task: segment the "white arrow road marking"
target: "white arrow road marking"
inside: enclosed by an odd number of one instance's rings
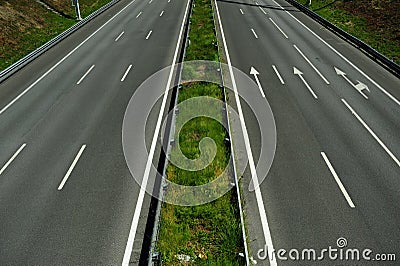
[[[121,37],[124,33],[124,31],[122,31],[115,40],[116,43]]]
[[[150,30],[146,37],[146,39],[147,41],[152,33],[152,30]]]
[[[276,5],[280,7],[280,9],[290,16],[296,21],[313,35],[335,53],[355,69],[372,83],[388,97],[398,105],[400,106],[400,101],[386,90],[373,79],[370,77],[365,73],[358,67],[347,58],[339,52],[317,34],[314,32],[298,19],[294,16],[287,10],[286,10],[274,0],[272,0]]]
[[[281,83],[282,84],[284,85],[285,83],[283,79],[278,71],[278,70],[275,65],[272,65],[272,69],[273,68]]]
[[[253,75],[254,75],[255,79],[260,91],[262,96],[265,98],[265,94],[264,93],[260,82],[258,78],[259,72],[253,67],[251,67],[250,74]]]
[[[354,110],[344,99],[341,99],[342,101],[351,112],[357,119],[367,130],[373,137],[381,146],[389,156],[393,159],[396,164],[400,167],[400,162],[395,156],[380,139],[372,130],[363,120]]]
[[[242,9],[240,9],[241,14],[243,15],[244,13]]]
[[[284,36],[287,40],[288,38],[288,37],[284,31],[276,24],[272,18],[269,18],[269,19],[275,26]]]
[[[58,188],[59,191],[62,190],[65,184],[69,177],[76,165],[78,161],[86,147],[86,145],[83,145],[76,156],[67,172],[65,175]]]
[[[351,208],[355,208],[355,206],[347,191],[341,181],[335,170],[330,162],[328,158],[324,152],[321,152],[321,154],[325,162],[334,178],[344,196],[347,202]]]
[[[255,31],[253,31],[255,30],[251,28],[251,30],[256,39],[258,39],[258,37]]]
[[[363,83],[357,80],[358,83],[357,84],[353,84],[351,80],[346,76],[346,73],[339,69],[335,67],[334,68],[335,70],[338,75],[341,76],[354,88],[365,98],[368,99],[368,96],[362,92],[364,91],[362,90],[366,90],[369,92],[370,92],[369,88]]]
[[[293,45],[294,47],[300,54],[308,63],[317,73],[324,81],[325,83],[329,85],[330,84],[329,82],[321,73],[312,63],[304,54],[296,45]]]
[[[79,85],[84,79],[92,70],[95,66],[96,65],[92,65],[87,71],[80,79],[76,84]]]
[[[15,159],[24,148],[25,148],[26,144],[25,142],[14,154],[0,170],[0,176],[7,168]]]
[[[295,67],[294,68],[294,74],[299,76],[302,81],[306,86],[315,99],[318,99],[317,95],[314,92],[306,81],[302,75],[304,74],[301,71]]]
[[[128,74],[132,67],[132,64],[130,64],[124,74],[122,78],[121,77],[121,82],[123,82]]]

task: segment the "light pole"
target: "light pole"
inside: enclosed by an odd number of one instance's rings
[[[79,1],[77,0],[73,0],[73,4],[75,7],[76,12],[77,20],[82,20],[82,18],[80,12]]]

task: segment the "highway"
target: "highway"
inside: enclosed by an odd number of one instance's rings
[[[145,259],[147,254],[141,254],[145,232],[149,208],[150,196],[139,197],[140,187],[131,176],[124,158],[121,141],[122,122],[128,102],[138,86],[155,72],[175,62],[181,46],[183,23],[188,11],[188,1],[166,0],[134,1],[122,0],[15,74],[0,85],[0,265],[104,265],[137,264]],[[151,159],[144,155],[136,156],[136,164],[145,167],[147,160],[158,162],[159,149]],[[157,116],[149,118],[150,129],[147,133],[150,140],[157,120]],[[146,125],[137,125],[141,129]]]
[[[150,238],[145,233],[151,197],[133,180],[125,161],[121,140],[123,116],[129,100],[141,83],[157,71],[174,63],[182,40],[182,30],[189,6],[187,0],[162,0],[134,1],[122,0],[12,76],[0,84],[0,265],[120,265],[144,263],[146,257],[144,240]],[[398,260],[400,243],[400,138],[400,81],[360,51],[321,26],[283,0],[216,0],[216,20],[227,64],[236,67],[251,76],[260,88],[260,96],[268,100],[274,115],[277,131],[277,149],[271,169],[266,179],[254,193],[247,188],[255,174],[250,166],[243,175],[242,187],[250,256],[254,265],[309,265],[308,261],[259,258],[259,251],[267,246],[269,250],[314,249],[318,252],[331,246],[337,248],[337,239],[345,238],[349,248],[371,249],[374,253],[396,253]],[[256,165],[262,148],[258,124],[245,104],[242,112],[247,128],[234,128],[233,132],[247,130],[249,146],[236,148],[242,150],[250,148]],[[146,133],[150,143],[157,128],[157,119],[163,116],[163,109],[157,104],[154,115],[149,116]],[[160,151],[158,147],[153,158],[138,154],[132,164],[145,168],[150,161],[156,166]],[[325,257],[320,265],[367,265],[367,261],[338,261]],[[234,96],[230,96],[230,104],[235,107]],[[245,88],[238,86],[238,91],[245,94]],[[389,262],[381,265],[397,265]]]
[[[319,257],[321,249],[337,248],[337,238],[346,238],[348,248],[371,249],[374,253],[398,253],[400,245],[400,206],[400,138],[400,81],[357,49],[336,36],[283,0],[216,0],[217,18],[222,35],[225,55],[229,64],[258,79],[262,90],[259,96],[265,96],[271,106],[275,119],[277,131],[277,146],[276,153],[270,172],[259,188],[260,197],[247,189],[253,174],[250,168],[246,170],[242,182],[251,261],[260,265],[309,265],[310,261],[290,259],[287,252],[292,249],[307,249],[315,249]],[[258,125],[248,108],[243,108],[250,144],[256,165],[261,147]],[[286,249],[286,259],[258,258],[257,253],[266,246],[271,250]],[[367,261],[349,261],[329,260],[327,254],[321,264],[326,265],[369,265]],[[246,88],[239,87],[238,91],[244,93]],[[381,265],[396,265],[388,263]]]

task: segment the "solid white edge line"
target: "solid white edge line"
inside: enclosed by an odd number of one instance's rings
[[[73,161],[67,172],[58,187],[59,192],[61,190],[62,190],[69,177],[76,165],[78,161],[86,147],[86,145],[82,145],[82,146]]]
[[[371,78],[360,69],[348,59],[339,52],[317,34],[314,32],[289,12],[286,10],[274,0],[271,0],[276,4],[289,15],[312,34],[329,48],[340,57],[357,71],[361,74],[377,87],[382,92],[392,100],[398,105],[400,106],[400,101],[397,99],[374,80]]]
[[[96,65],[92,65],[86,72],[79,80],[76,84],[79,85],[84,79],[92,70],[95,66]]]
[[[164,10],[162,11],[161,12],[159,16],[161,17],[164,13]]]
[[[190,0],[187,0],[187,4],[186,8],[182,22],[180,32],[178,38],[174,55],[167,83],[159,113],[157,122],[154,133],[144,174],[143,179],[141,184],[137,202],[132,220],[131,226],[127,243],[124,254],[122,265],[124,266],[128,266],[130,259],[139,220],[144,198],[145,194],[145,190],[149,176],[152,163],[158,138],[159,133],[166,104],[168,96],[168,92],[172,81],[173,71],[174,73],[174,67],[176,63],[180,45],[182,38],[185,23],[188,13],[189,8]]]
[[[258,37],[256,33],[252,27],[251,30],[254,35],[257,40],[258,38]]]
[[[322,156],[325,162],[334,178],[341,191],[345,198],[347,202],[351,208],[355,208],[355,206],[352,200],[344,186],[341,181],[339,177],[334,169],[327,156],[324,152],[321,152],[321,156]]]
[[[147,41],[152,33],[152,30],[150,30],[146,37],[146,39]]]
[[[142,11],[140,11],[136,17],[137,19],[142,13]]]
[[[284,86],[285,83],[283,79],[278,71],[278,70],[275,65],[272,65],[272,67],[274,70],[282,85],[283,84]]]
[[[288,38],[288,37],[286,33],[278,26],[272,18],[269,18],[269,19],[275,26],[284,36],[287,40]]]
[[[124,33],[124,31],[122,31],[115,40],[116,43]]]
[[[132,4],[137,0],[134,0],[131,2],[122,9],[107,21],[100,27],[94,32],[90,35],[77,46],[66,55],[41,76],[26,89],[16,97],[8,104],[0,110],[0,115],[4,112],[13,104],[17,101],[31,89],[45,77],[59,65],[64,61],[78,49],[84,44],[92,37],[116,17]]]
[[[0,176],[7,168],[15,159],[24,148],[25,148],[26,144],[27,143],[25,143],[20,146],[20,147],[14,154],[1,169],[0,172]]]
[[[244,15],[244,13],[242,9],[240,9],[241,14]]]
[[[237,87],[230,58],[228,49],[221,20],[217,1],[215,0],[215,4],[218,21],[220,28],[221,35],[224,46],[226,57],[234,91],[236,103],[238,109],[240,121],[245,143],[247,155],[249,160],[250,169],[253,183],[255,188],[254,192],[255,192],[259,213],[264,235],[263,234],[269,252],[274,250],[272,239],[269,227],[266,213],[259,184],[254,161],[252,153],[248,134],[240,101]],[[271,253],[268,257],[271,266],[276,266],[277,262],[275,256]]]
[[[124,74],[122,78],[121,77],[121,82],[123,82],[128,74],[132,67],[132,64],[130,64]]]
[[[293,45],[294,47],[307,62],[317,73],[324,81],[325,83],[329,85],[330,84],[329,82],[322,74],[312,63],[304,54],[296,45]]]
[[[380,145],[385,151],[394,161],[397,165],[399,168],[400,166],[400,162],[395,156],[383,142],[374,132],[364,121],[354,110],[347,102],[345,99],[341,99],[342,101],[351,112],[357,119],[367,130]]]

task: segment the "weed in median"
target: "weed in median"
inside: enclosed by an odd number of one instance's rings
[[[203,265],[241,265],[241,260],[238,256],[238,252],[243,252],[243,247],[237,199],[232,189],[223,196],[209,203],[198,206],[177,206],[164,203],[162,207],[160,226],[157,247],[164,265],[184,265],[188,264]],[[183,126],[179,135],[174,138],[178,140],[183,154],[190,159],[196,159],[200,157],[199,143],[203,138],[208,137],[215,141],[217,149],[216,156],[210,165],[199,171],[187,171],[170,164],[167,168],[167,178],[175,183],[188,186],[201,185],[211,181],[222,173],[228,164],[230,156],[229,150],[226,148],[224,140],[227,136],[225,128],[218,122],[206,117],[198,117],[189,121]],[[191,26],[189,34],[191,44],[187,47],[185,60],[207,60],[218,61],[218,55],[215,45],[216,41],[212,11],[209,0],[196,0],[191,19]],[[196,82],[183,85],[179,92],[178,103],[194,97],[205,96],[223,100],[223,92],[217,84],[201,82]],[[211,106],[207,108],[215,108],[216,116],[221,120],[223,113],[222,107]],[[182,71],[197,71],[194,69],[186,69]],[[183,261],[189,257],[188,263]],[[178,120],[181,113],[181,109],[177,118]],[[171,153],[175,152],[173,147]],[[165,193],[174,193],[170,191]]]

